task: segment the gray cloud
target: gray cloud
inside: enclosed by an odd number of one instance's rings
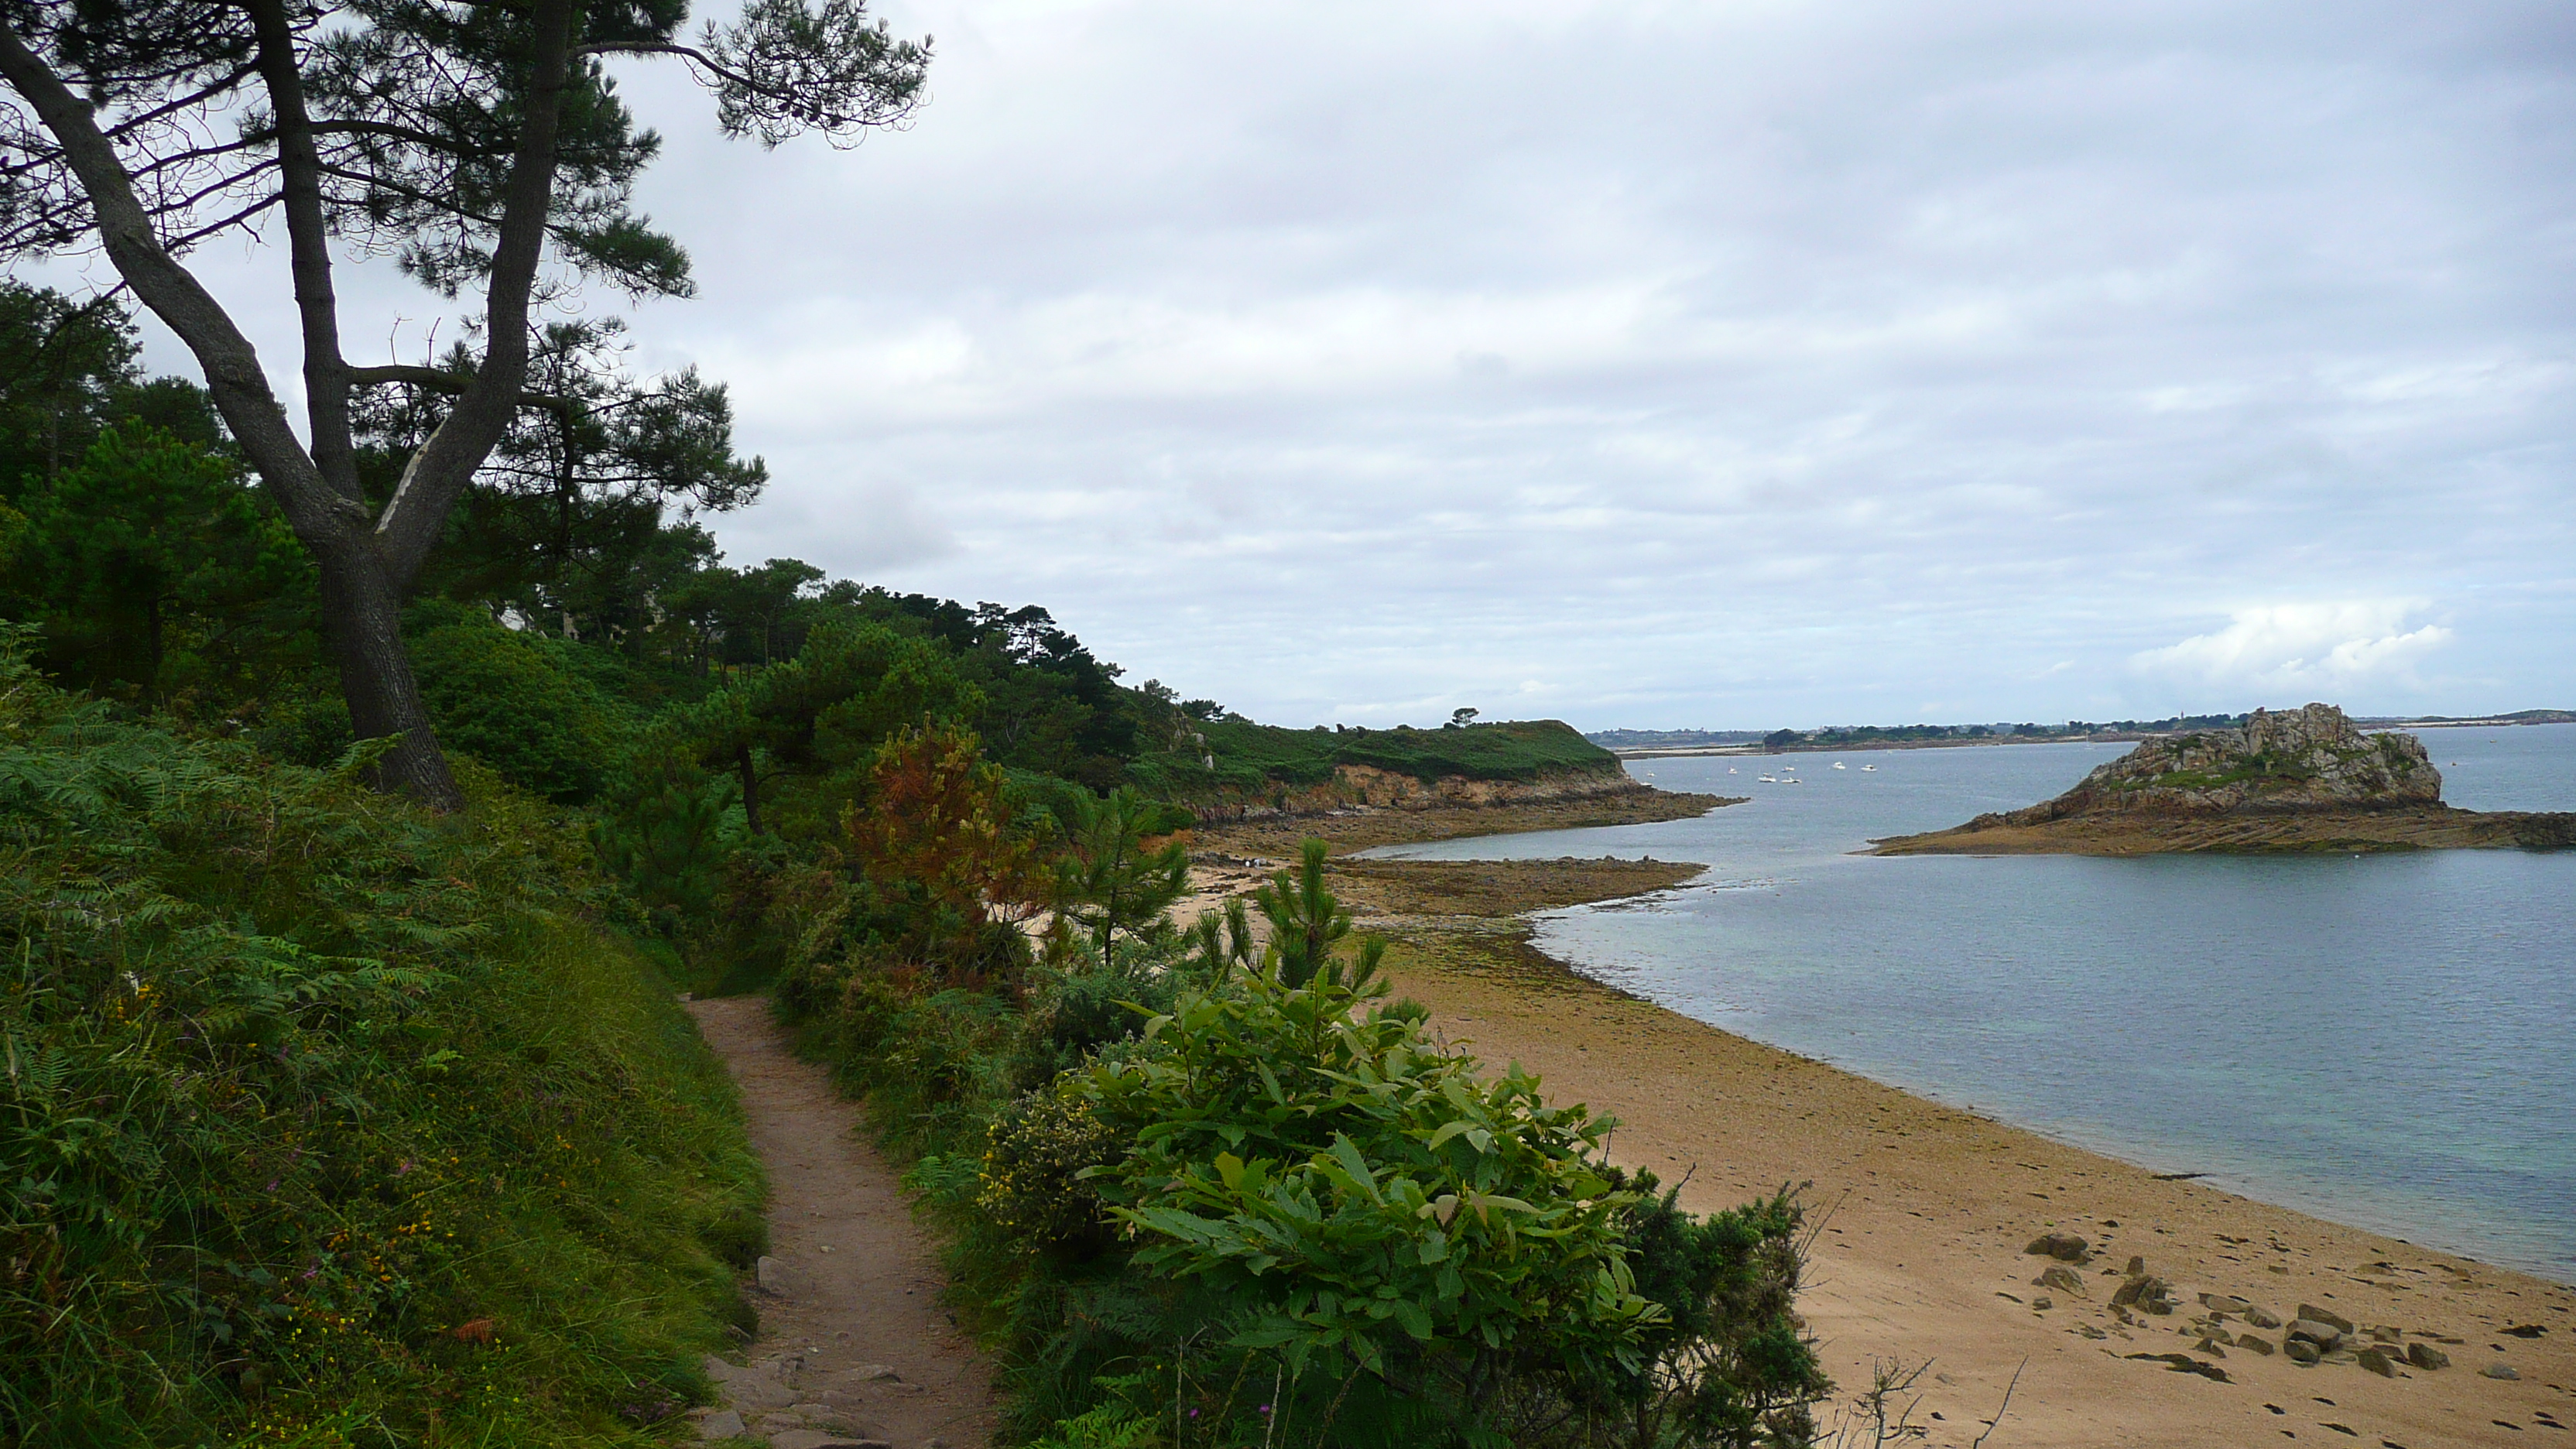
[[[896,587],[1043,604],[1113,659],[1270,719],[1428,720],[1460,704],[1594,725],[2084,717],[2277,703],[2314,684],[2367,711],[2576,702],[2576,322],[2566,281],[2576,257],[2576,19],[2563,5],[1909,5],[913,3],[884,8],[899,30],[940,36],[935,100],[916,128],[848,152],[726,145],[677,73],[638,70],[628,92],[671,142],[646,201],[696,252],[703,295],[637,318],[647,363],[697,362],[734,384],[746,444],[772,460],[772,500],[717,527],[739,559],[788,554]],[[432,310],[391,281],[369,281],[386,314]],[[263,318],[281,374],[283,307]]]

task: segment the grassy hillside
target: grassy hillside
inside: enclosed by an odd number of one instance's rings
[[[727,1083],[649,965],[606,924],[616,899],[589,874],[579,842],[487,777],[470,812],[441,821],[365,791],[341,773],[273,765],[243,745],[183,737],[46,686],[15,661],[0,661],[0,1233],[0,1445],[416,1444],[468,1427],[475,1445],[642,1442],[702,1388],[694,1364],[745,1313],[728,1267],[758,1250],[760,1182]]]
[[[1363,765],[1428,781],[1450,776],[1484,780],[1526,780],[1564,769],[1617,770],[1617,758],[1559,721],[1505,722],[1436,729],[1284,728],[1228,718],[1192,725],[1189,745],[1202,753],[1193,761],[1188,748],[1141,759],[1130,769],[1148,789],[1182,798],[1221,792],[1259,792],[1271,785],[1304,786],[1330,779],[1338,765]]]

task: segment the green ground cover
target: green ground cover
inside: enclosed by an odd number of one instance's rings
[[[747,1317],[731,1272],[761,1245],[760,1178],[725,1081],[652,965],[614,928],[620,897],[587,867],[580,839],[485,774],[462,816],[431,818],[334,773],[273,764],[245,745],[187,737],[49,687],[13,659],[0,666],[0,1312],[0,1443],[15,1449],[85,1445],[338,1445],[638,1443],[704,1389],[695,1363]]]

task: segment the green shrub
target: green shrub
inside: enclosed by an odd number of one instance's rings
[[[1429,1036],[1419,1006],[1377,1003],[1339,956],[1294,985],[1200,939],[1163,931],[1122,948],[1116,971],[1032,972],[1026,995],[927,990],[927,977],[876,958],[796,967],[782,983],[782,1006],[870,1106],[888,1144],[918,1159],[906,1180],[948,1234],[957,1305],[1003,1357],[1013,1432],[1042,1444],[1294,1445],[1795,1446],[1813,1441],[1808,1409],[1829,1388],[1795,1319],[1797,1206],[1787,1196],[1698,1220],[1645,1174],[1632,1179],[1599,1160],[1606,1122],[1543,1102],[1533,1078],[1492,1074]],[[1272,896],[1331,919],[1329,891],[1306,901],[1292,873]],[[1021,1092],[1043,1064],[1071,1059],[1071,1067]]]
[[[502,626],[477,608],[434,604],[415,610],[408,639],[425,701],[443,744],[483,762],[513,785],[560,804],[582,803],[596,795],[637,724],[630,707],[604,692],[567,657],[577,651],[556,640]]]

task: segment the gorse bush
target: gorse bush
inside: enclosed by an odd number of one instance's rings
[[[1260,892],[1267,945],[1238,917],[1182,935],[1165,924],[1117,942],[1104,965],[1080,946],[1002,987],[941,989],[921,970],[866,951],[802,958],[781,982],[781,1004],[852,1089],[868,1095],[888,1144],[917,1157],[909,1180],[951,1236],[952,1275],[979,1328],[1004,1352],[1015,1432],[1038,1445],[1342,1445],[1787,1446],[1813,1442],[1809,1408],[1829,1389],[1794,1315],[1799,1209],[1786,1195],[1702,1220],[1602,1159],[1608,1121],[1545,1102],[1533,1077],[1492,1072],[1431,1036],[1419,1007],[1384,1000],[1370,943],[1345,944],[1349,928],[1313,852]]]
[[[418,1444],[467,1427],[478,1445],[636,1442],[705,1388],[693,1364],[744,1313],[726,1262],[759,1250],[758,1182],[723,1079],[648,968],[603,925],[624,908],[581,864],[582,844],[487,778],[471,811],[440,820],[361,789],[349,775],[268,764],[245,745],[183,738],[51,689],[13,658],[0,661],[0,1445]]]

